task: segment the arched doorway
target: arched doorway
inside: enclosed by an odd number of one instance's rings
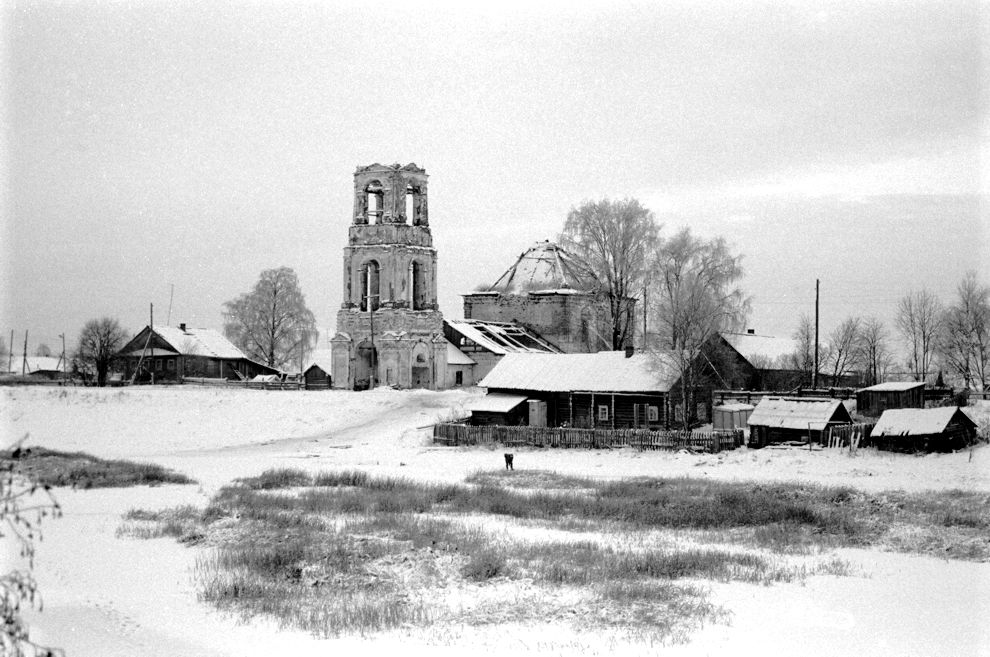
[[[378,362],[378,358],[376,350],[370,341],[366,340],[358,344],[355,361],[354,390],[366,390],[376,384],[376,370]]]
[[[421,342],[415,345],[412,352],[411,381],[411,386],[415,388],[433,388],[432,373],[432,368],[429,356],[430,352],[429,347],[425,344]]]

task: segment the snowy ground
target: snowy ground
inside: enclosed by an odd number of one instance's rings
[[[317,470],[353,468],[423,480],[459,481],[472,472],[502,467],[501,450],[443,447],[431,446],[425,427],[440,417],[456,414],[478,391],[272,392],[184,387],[115,389],[0,388],[0,437],[5,445],[29,433],[28,444],[159,463],[195,477],[199,485],[92,491],[57,491],[66,516],[47,524],[37,555],[36,573],[45,603],[44,612],[29,614],[35,638],[67,649],[69,656],[322,654],[348,648],[372,653],[463,654],[465,647],[488,654],[657,654],[661,648],[549,626],[465,628],[439,636],[427,630],[406,629],[375,637],[320,640],[263,623],[240,624],[197,602],[191,573],[196,551],[170,539],[138,540],[115,538],[121,515],[129,508],[159,508],[184,503],[205,504],[212,492],[232,479],[282,465]],[[767,655],[990,655],[990,565],[860,550],[840,550],[837,554],[858,569],[855,577],[815,576],[798,585],[711,584],[712,601],[732,611],[732,623],[707,626],[688,645],[662,649],[664,655],[754,654]],[[990,492],[990,449],[966,453],[915,457],[862,450],[853,458],[846,451],[742,450],[715,455],[573,450],[516,450],[516,466],[606,478],[683,475],[731,480],[799,480],[880,490],[968,489]],[[975,412],[990,415],[990,404]]]

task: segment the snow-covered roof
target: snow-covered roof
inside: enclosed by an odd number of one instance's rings
[[[733,412],[738,411],[750,411],[755,409],[754,405],[742,403],[731,403],[713,407],[713,410],[720,411],[718,410]]]
[[[455,331],[484,349],[500,355],[511,353],[559,353],[558,349],[521,325],[507,322],[490,322],[475,320],[447,319],[446,323]]]
[[[797,350],[795,342],[791,339],[772,336],[746,333],[731,333],[727,332],[720,335],[745,358],[750,361],[761,356],[768,358],[776,364],[780,359],[793,353]]]
[[[303,369],[304,372],[315,365],[328,374],[332,372],[332,350],[328,349],[316,349],[310,352],[306,365]]]
[[[749,418],[748,423],[751,427],[755,425],[778,428],[822,431],[829,422],[852,422],[848,412],[840,400],[785,399],[765,397],[756,406]]]
[[[561,290],[585,290],[587,286],[580,274],[580,270],[574,263],[570,254],[558,245],[547,240],[537,243],[519,256],[516,262],[490,286],[481,292],[497,292],[501,294],[525,294],[532,291],[540,291],[544,293]]]
[[[873,392],[890,392],[905,391],[925,386],[925,382],[886,382],[884,383],[878,384],[859,390],[858,392],[870,391]]]
[[[452,365],[467,366],[474,365],[477,363],[462,352],[454,345],[448,341],[446,341],[447,351],[447,364]]]
[[[44,371],[62,371],[63,367],[61,359],[57,357],[27,356],[25,365],[25,357],[14,354],[13,357],[2,357],[0,367],[3,371],[17,374],[21,374],[22,370],[27,374]],[[71,369],[71,365],[67,364],[66,369]],[[8,360],[10,365],[8,370]]]
[[[501,393],[490,393],[474,402],[469,406],[468,410],[475,411],[503,413],[509,412],[527,399],[526,395],[516,395]]]
[[[181,355],[187,355],[204,356],[225,359],[234,359],[247,358],[238,348],[217,330],[201,328],[187,328],[183,331],[180,327],[164,326],[155,326],[154,331]]]
[[[872,431],[872,436],[925,435],[942,433],[957,414],[967,422],[975,426],[974,422],[956,406],[925,409],[893,409],[884,411]]]
[[[678,379],[678,372],[671,357],[665,354],[636,354],[627,358],[623,351],[568,354],[506,354],[478,385],[486,388],[559,392],[576,391],[587,392],[649,392],[668,391]]]

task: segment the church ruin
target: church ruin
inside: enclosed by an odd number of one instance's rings
[[[337,316],[337,332],[331,341],[332,387],[346,389],[364,389],[378,385],[436,389],[448,387],[448,344],[443,335],[443,319],[437,304],[437,254],[433,246],[429,223],[426,171],[411,163],[404,166],[375,164],[358,168],[354,175],[354,211],[347,245],[344,250],[343,302]]]

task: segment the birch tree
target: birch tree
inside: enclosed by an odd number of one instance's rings
[[[318,335],[314,314],[307,308],[296,274],[291,268],[283,267],[263,271],[253,289],[224,304],[224,334],[249,357],[272,367],[283,368],[310,350]]]
[[[829,354],[828,363],[830,367],[833,385],[837,384],[841,377],[851,372],[856,364],[861,362],[861,353],[862,343],[861,339],[862,321],[859,317],[849,317],[838,326],[830,332],[827,345]]]
[[[875,318],[869,318],[863,322],[860,335],[861,339],[860,357],[862,361],[860,365],[864,372],[866,380],[866,385],[873,385],[882,382],[893,360],[889,344],[889,333],[884,323]]]
[[[612,350],[620,350],[632,339],[635,323],[635,303],[649,272],[650,259],[659,241],[659,227],[652,212],[634,199],[612,200],[606,198],[598,201],[589,201],[570,211],[559,239],[560,245],[571,254],[583,277],[593,284],[603,303],[611,330],[608,339]]]
[[[661,244],[651,272],[653,296],[659,299],[654,311],[655,323],[661,335],[661,348],[673,352],[680,372],[683,419],[687,427],[691,415],[689,411],[689,392],[695,385],[695,364],[703,348],[716,333],[740,327],[749,311],[749,301],[736,283],[742,278],[741,256],[733,255],[723,238],[707,240],[692,235],[689,229],[685,228]]]
[[[898,305],[896,320],[897,326],[908,348],[908,367],[915,380],[924,382],[930,373],[938,338],[944,319],[943,305],[936,296],[926,289],[922,290],[910,293],[901,299]]]

